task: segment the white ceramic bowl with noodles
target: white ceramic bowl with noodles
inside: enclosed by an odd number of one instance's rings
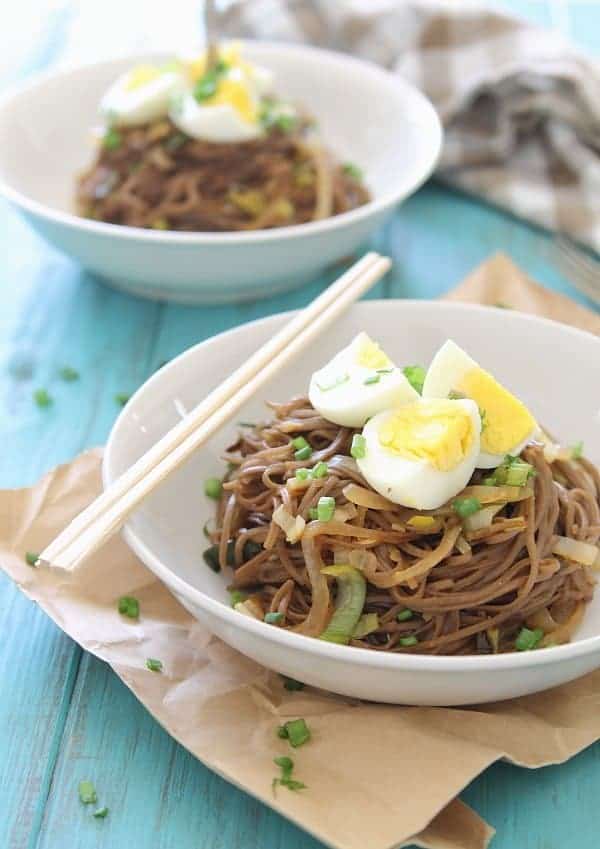
[[[355,210],[316,222],[267,230],[237,233],[201,233],[149,230],[88,220],[73,214],[73,199],[76,175],[92,161],[91,129],[98,124],[98,102],[115,77],[143,59],[166,60],[169,56],[134,56],[44,75],[0,100],[0,190],[48,241],[113,286],[146,297],[193,303],[213,303],[253,299],[297,286],[324,268],[354,252],[431,173],[439,156],[442,134],[439,119],[427,98],[400,78],[356,58],[308,47],[247,42],[243,49],[248,58],[275,71],[277,90],[284,96],[303,105],[317,120],[320,138],[341,162],[350,161],[362,167],[373,200]]]
[[[206,544],[201,527],[214,514],[214,503],[203,495],[203,479],[224,472],[219,456],[237,431],[234,423],[210,442],[143,504],[127,525],[125,535],[132,548],[190,612],[227,643],[259,663],[303,682],[350,696],[393,703],[452,705],[494,701],[531,693],[562,684],[600,666],[600,590],[589,606],[572,644],[535,651],[479,656],[428,656],[392,654],[333,644],[289,632],[242,615],[230,608],[227,575],[213,573],[201,559]],[[389,301],[361,302],[277,378],[235,418],[242,420],[265,419],[264,400],[285,400],[306,390],[311,373],[361,330],[367,330],[399,364],[428,363],[440,344],[450,336],[525,400],[538,419],[568,445],[584,439],[587,454],[595,463],[600,461],[599,383],[600,338],[549,321],[507,310],[441,302]],[[289,319],[289,314],[272,316],[218,335],[190,349],[152,376],[131,399],[116,422],[104,455],[104,482],[108,485],[176,422],[183,411],[192,407]]]

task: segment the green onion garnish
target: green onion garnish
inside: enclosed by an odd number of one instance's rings
[[[496,486],[497,484],[496,480],[494,476],[489,476],[482,479],[482,484],[486,486]]]
[[[248,540],[244,545],[243,550],[243,558],[244,562],[250,560],[263,550],[263,545],[252,540]],[[231,550],[231,561],[229,562],[230,558],[229,545],[228,546],[228,559],[229,565],[235,565],[235,558],[234,554],[235,544],[233,544]]]
[[[309,514],[309,518],[312,520],[317,520],[318,518],[318,511],[317,507],[310,507],[308,512]]]
[[[517,456],[507,455],[501,465],[496,468],[490,476],[486,477],[483,481],[485,485],[499,485],[524,486],[531,477],[535,476],[536,472],[534,467]]]
[[[380,369],[376,369],[376,373],[381,374],[388,374],[393,372],[395,368],[378,368]]]
[[[118,609],[119,613],[130,618],[135,619],[139,617],[139,602],[135,597],[129,596],[121,596],[118,601]]]
[[[148,658],[146,661],[146,666],[150,671],[157,672],[162,672],[163,666],[162,662],[160,660],[152,658]]]
[[[278,736],[289,740],[291,746],[297,748],[310,740],[311,736],[310,730],[303,718],[289,721],[278,728]]]
[[[366,441],[365,437],[361,434],[354,434],[352,440],[350,452],[351,456],[356,459],[360,459],[366,457]]]
[[[33,394],[33,398],[37,406],[41,408],[47,408],[53,403],[53,399],[46,389],[42,388],[37,388]]]
[[[325,477],[328,475],[328,464],[320,460],[313,468],[311,473],[312,479],[317,479]]]
[[[265,614],[264,619],[265,623],[270,624],[279,624],[283,619],[285,615],[281,612],[269,612]]]
[[[577,443],[573,445],[570,449],[570,454],[572,459],[580,459],[583,455],[584,449],[584,445],[582,441],[578,441]]]
[[[98,809],[93,813],[93,817],[97,819],[103,819],[108,815],[109,811],[108,807],[104,806],[104,807]]]
[[[452,506],[456,514],[461,518],[466,518],[479,511],[482,507],[481,502],[476,497],[470,497],[466,498],[460,498],[456,499],[452,502]]]
[[[351,376],[347,373],[337,377],[332,383],[324,385],[317,383],[318,388],[323,392],[331,390],[349,381]]]
[[[335,511],[335,499],[330,496],[323,496],[319,498],[317,506],[317,519],[320,521],[326,522],[331,520]]]
[[[418,643],[418,639],[413,635],[409,636],[403,637],[399,639],[399,645],[406,647],[414,646]]]
[[[303,782],[295,780],[291,778],[294,766],[292,759],[286,756],[282,756],[274,759],[274,763],[280,768],[281,773],[280,777],[274,778],[272,783],[273,791],[279,785],[287,787],[289,790],[296,791],[307,788]]]
[[[307,468],[298,468],[295,473],[295,477],[299,480],[307,480],[312,472]]]
[[[39,558],[39,553],[27,551],[25,555],[25,562],[30,566],[35,567],[37,562]]]
[[[213,499],[217,500],[221,497],[222,491],[222,481],[218,478],[212,477],[205,480],[204,485],[204,491],[205,495]]]
[[[363,173],[361,168],[355,164],[348,162],[342,166],[343,173],[348,176],[355,180],[360,181],[363,179]]]
[[[80,801],[84,804],[93,804],[97,802],[97,795],[96,790],[92,782],[87,780],[82,780],[78,786],[78,790]]]
[[[243,602],[246,598],[246,594],[238,590],[230,591],[230,599],[231,607],[235,607],[239,603]]]
[[[368,377],[363,381],[364,385],[371,385],[379,383],[380,379],[380,374],[376,374]]]
[[[292,439],[291,443],[294,448],[299,450],[305,447],[310,447],[308,441],[303,436],[299,436]]]
[[[59,369],[59,375],[61,379],[67,382],[72,382],[80,378],[79,372],[75,369],[67,365],[65,365]]]
[[[413,388],[420,394],[422,394],[423,386],[426,375],[426,371],[422,366],[416,365],[411,366],[407,366],[403,368],[403,373]]]
[[[219,544],[214,544],[205,550],[202,555],[205,562],[211,570],[217,573],[221,571],[219,559]]]
[[[229,67],[228,64],[221,59],[219,59],[213,68],[207,71],[197,82],[194,89],[194,97],[198,102],[202,102],[212,97],[216,94],[220,78],[225,74]]]
[[[282,676],[284,683],[284,688],[289,691],[298,691],[304,689],[305,686],[304,683],[288,677],[286,676]]]
[[[517,651],[525,651],[535,649],[543,637],[545,632],[539,628],[533,630],[523,627],[517,637],[515,643],[515,647]]]
[[[402,622],[407,621],[413,618],[414,612],[410,609],[406,608],[403,610],[398,612],[396,616],[397,622]]]
[[[295,459],[301,461],[306,460],[310,458],[312,454],[312,450],[311,446],[307,444],[307,445],[295,451],[294,454]]]
[[[123,407],[127,404],[131,396],[126,393],[117,393],[114,397],[115,402],[120,406]]]
[[[119,148],[122,140],[121,135],[117,130],[113,128],[109,128],[104,135],[102,143],[105,149],[110,150],[115,150]]]

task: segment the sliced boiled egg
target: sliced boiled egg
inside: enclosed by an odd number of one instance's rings
[[[480,434],[481,422],[477,405],[473,400],[420,399],[401,407],[381,412],[369,420],[361,433],[365,440],[363,457],[357,458],[357,463],[364,478],[375,490],[388,499],[401,505],[421,510],[438,508],[462,490],[469,481],[475,468],[480,448]]]
[[[139,125],[155,121],[167,116],[172,98],[185,87],[185,78],[176,65],[168,69],[164,69],[148,64],[135,67],[118,78],[104,95],[100,103],[100,111],[110,125],[126,127]]]
[[[361,427],[369,417],[392,407],[398,407],[418,399],[419,395],[410,384],[403,373],[365,332],[361,332],[325,366],[311,376],[309,398],[314,408],[326,419],[342,426]]]
[[[171,121],[184,133],[193,138],[219,143],[226,143],[247,141],[259,137],[263,131],[259,118],[259,101],[248,85],[243,75],[232,71],[225,77],[219,80],[214,94],[199,101],[194,93],[189,92],[173,102],[170,112]]]
[[[501,464],[507,454],[518,455],[539,428],[536,421],[525,405],[457,345],[449,339],[437,352],[427,372],[422,393],[424,398],[446,398],[460,396],[471,399],[478,405],[482,421],[481,450],[475,466],[485,469],[496,467]]]

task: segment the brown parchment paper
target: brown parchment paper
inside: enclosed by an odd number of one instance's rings
[[[292,694],[284,689],[280,678],[238,654],[212,636],[182,608],[118,537],[112,540],[74,575],[26,566],[23,552],[41,550],[100,490],[101,449],[95,449],[50,472],[33,488],[0,492],[0,564],[27,596],[38,603],[57,625],[89,651],[106,661],[168,732],[206,765],[336,849],[384,849],[414,843],[426,849],[484,849],[494,831],[456,796],[466,784],[501,756],[528,768],[562,762],[600,738],[600,671],[552,691],[503,703],[467,708],[416,708],[362,703],[309,688]],[[498,303],[548,316],[600,333],[600,317],[533,283],[508,258],[499,255],[486,262],[449,295],[454,299]],[[291,753],[287,744],[276,737],[275,728],[283,719],[303,715],[312,729],[313,741],[293,752],[296,774],[309,788],[297,794],[281,788],[273,795],[274,756]],[[141,615],[138,623],[118,616],[115,607],[117,597],[129,593],[140,599]],[[161,658],[165,669],[160,675],[144,668],[147,657]],[[406,784],[401,777],[408,774],[419,778]]]

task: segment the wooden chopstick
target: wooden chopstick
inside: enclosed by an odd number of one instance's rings
[[[231,418],[247,400],[285,365],[311,342],[337,317],[385,274],[391,264],[389,260],[371,252],[365,256],[288,323],[238,369],[212,392],[125,472],[100,496],[80,514],[69,525],[40,555],[40,563],[72,571],[120,528],[131,513],[167,476],[185,462],[191,454]]]

